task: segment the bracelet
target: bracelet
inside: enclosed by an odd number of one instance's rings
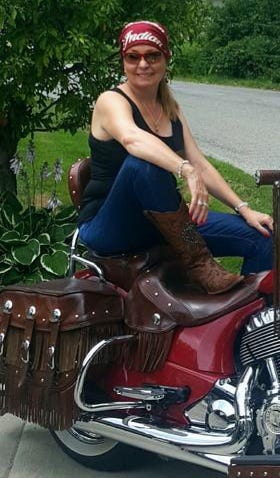
[[[178,178],[181,179],[182,177],[183,168],[185,164],[189,164],[189,161],[187,160],[182,160],[180,165],[179,166],[177,173]]]
[[[236,207],[235,205],[234,209],[238,214],[240,213],[240,209],[243,207],[247,207],[249,206],[248,202],[243,202],[239,203]]]

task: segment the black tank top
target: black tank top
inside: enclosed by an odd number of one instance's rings
[[[90,132],[89,139],[89,143],[91,154],[91,177],[84,191],[78,222],[80,224],[94,217],[104,202],[121,167],[128,153],[122,145],[114,139],[106,140],[100,140],[96,138]],[[183,130],[181,122],[179,118],[171,122],[172,126],[172,135],[168,137],[158,136],[153,132],[145,121],[136,104],[119,88],[114,88],[113,90],[127,99],[131,106],[134,120],[137,126],[146,131],[156,136],[174,151],[183,156],[184,151]]]

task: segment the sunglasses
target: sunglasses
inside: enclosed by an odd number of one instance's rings
[[[140,62],[142,58],[147,62],[147,63],[152,64],[159,62],[163,54],[159,51],[155,51],[157,52],[152,52],[143,54],[137,53],[127,53],[123,56],[125,61],[130,64],[136,64]]]

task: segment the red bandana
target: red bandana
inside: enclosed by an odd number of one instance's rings
[[[133,22],[125,25],[121,32],[119,39],[120,46],[122,55],[130,48],[135,45],[144,44],[154,47],[161,51],[168,60],[171,55],[168,44],[168,37],[167,30],[163,26],[159,24],[154,22],[144,21],[139,21],[137,22]]]

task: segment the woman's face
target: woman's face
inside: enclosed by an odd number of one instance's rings
[[[128,80],[132,86],[140,88],[154,86],[158,86],[166,71],[166,57],[157,49],[147,45],[139,45],[131,47],[127,50],[123,57],[124,71]]]

